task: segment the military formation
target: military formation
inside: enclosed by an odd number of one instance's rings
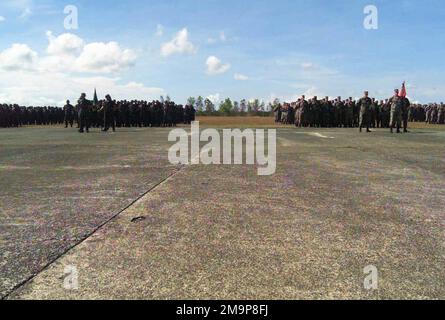
[[[443,103],[438,104],[434,103],[434,104],[427,105],[423,107],[419,105],[415,106],[410,114],[410,122],[422,122],[424,121],[429,124],[445,124],[445,104]]]
[[[395,89],[393,97],[385,100],[378,100],[369,97],[369,93],[365,92],[363,97],[359,100],[355,100],[350,97],[344,101],[340,96],[333,100],[326,97],[320,100],[316,96],[311,99],[307,100],[304,94],[297,102],[280,104],[274,107],[275,123],[290,124],[300,127],[325,128],[359,128],[361,133],[365,128],[368,133],[373,128],[387,128],[394,132],[394,130],[408,132],[408,122],[425,122],[431,124],[445,124],[445,107],[444,103],[427,105],[413,104],[405,97],[399,95],[399,90]]]
[[[0,128],[15,127],[19,127],[29,125],[55,125],[62,124],[64,119],[64,114],[63,109],[56,107],[26,107],[15,105],[0,104]]]
[[[87,99],[86,95],[83,93],[75,105],[68,100],[63,108],[51,107],[21,107],[17,105],[0,105],[0,127],[18,127],[28,125],[60,125],[64,124],[66,128],[73,127],[77,127],[80,133],[88,132],[92,128],[100,128],[105,132],[111,129],[114,131],[118,128],[127,127],[173,127],[179,124],[189,124],[195,120],[196,112],[194,106],[188,106],[178,105],[171,101],[151,101],[153,102],[135,100],[131,101],[124,100],[120,101],[113,100],[109,94],[102,100],[96,101]]]
[[[124,127],[172,127],[182,123],[189,124],[196,119],[196,109],[190,105],[182,106],[170,101],[141,101],[137,100],[129,101],[125,100],[115,101],[108,94],[104,100],[88,100],[83,93],[74,106],[68,100],[64,108],[52,107],[26,107],[15,105],[0,104],[0,128],[15,127],[34,125],[60,125],[64,124],[66,128],[76,126],[80,132],[88,132],[90,128],[100,128],[104,131],[113,130]],[[369,97],[369,93],[365,92],[363,98],[356,100],[350,98],[343,100],[340,96],[332,100],[327,97],[321,100],[316,97],[308,100],[303,96],[295,102],[291,103],[278,104],[274,109],[275,121],[278,123],[295,125],[299,127],[326,128],[359,128],[362,132],[365,128],[367,132],[374,128],[387,128],[394,132],[408,131],[408,122],[424,122],[428,124],[445,124],[445,103],[432,103],[427,105],[417,104],[411,104],[407,98],[399,95],[399,91],[395,90],[393,97],[381,101]]]

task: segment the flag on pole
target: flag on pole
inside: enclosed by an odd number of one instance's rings
[[[94,106],[98,105],[98,99],[96,89],[95,87],[94,93],[93,104]]]
[[[405,82],[403,82],[402,87],[402,89],[400,91],[399,96],[405,98],[406,98],[407,94]]]

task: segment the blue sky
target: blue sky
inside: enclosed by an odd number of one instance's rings
[[[161,94],[167,94],[182,104],[187,97],[201,95],[216,100],[230,97],[235,100],[257,98],[268,101],[276,97],[285,100],[291,100],[302,94],[324,96],[359,97],[366,88],[376,98],[386,98],[406,79],[411,100],[426,102],[444,100],[445,88],[443,77],[445,50],[445,7],[442,0],[406,1],[363,1],[339,0],[335,1],[263,0],[224,1],[208,0],[95,1],[25,0],[2,0],[0,4],[0,101],[40,104],[49,103],[59,104],[66,98],[75,99],[83,90],[89,94],[96,85],[101,96],[111,92],[116,98],[156,98]],[[77,6],[79,14],[79,30],[64,30],[64,7],[69,4]],[[377,30],[367,30],[363,27],[364,9],[366,5],[375,5],[378,10],[379,25]],[[66,48],[76,48],[76,52],[68,57]],[[80,43],[78,47],[71,45],[70,41]],[[53,40],[53,50],[48,48]]]

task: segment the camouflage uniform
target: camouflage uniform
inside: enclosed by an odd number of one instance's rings
[[[389,101],[389,103],[391,107],[390,124],[391,132],[393,131],[394,127],[397,127],[397,132],[400,132],[400,129],[402,125],[402,118],[403,98],[402,98],[398,96],[393,96]]]
[[[372,102],[371,98],[365,96],[358,101],[357,105],[360,109],[359,120],[359,124],[360,132],[362,132],[362,128],[366,127],[367,131],[368,132],[369,132],[370,124],[370,111],[372,103]]]

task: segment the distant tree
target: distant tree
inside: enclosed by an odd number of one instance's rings
[[[261,112],[265,112],[265,103],[266,102],[262,101],[261,102],[259,105],[259,111]]]
[[[211,114],[215,112],[215,107],[213,103],[210,99],[206,98],[204,103],[205,107],[205,111],[207,114]]]
[[[240,111],[240,113],[246,113],[247,109],[247,103],[245,99],[242,99],[240,102],[240,107],[239,105]]]
[[[236,114],[240,113],[240,107],[239,102],[235,101],[233,103],[233,113],[237,113]]]
[[[274,111],[276,107],[278,107],[280,104],[280,100],[277,98],[275,98],[272,103],[271,101],[270,103],[269,103],[267,111],[270,112]]]
[[[163,96],[160,97],[160,102],[163,103],[165,102],[163,101],[165,101]]]
[[[168,102],[171,102],[171,99],[169,95],[167,95],[165,99],[167,103]]]
[[[219,111],[224,114],[226,115],[230,115],[233,111],[233,104],[230,98],[226,98],[220,105]]]
[[[228,97],[217,105],[208,98],[204,99],[201,95],[197,98],[190,97],[188,100],[188,104],[193,104],[196,108],[199,115],[238,115],[245,116],[247,113],[251,115],[260,116],[269,116],[271,111],[280,103],[279,99],[266,103],[259,99],[253,99],[248,102],[245,98],[239,101],[233,101]]]
[[[280,104],[280,100],[277,98],[275,98],[272,104],[274,108],[275,107],[278,106]]]
[[[195,104],[196,108],[198,113],[202,114],[204,110],[204,100],[202,96],[199,96],[196,101]]]
[[[255,99],[248,102],[248,112],[252,114],[257,114],[260,110],[261,104],[259,99]]]
[[[196,101],[197,100],[193,97],[189,97],[187,100],[187,104],[193,106],[195,105]]]

